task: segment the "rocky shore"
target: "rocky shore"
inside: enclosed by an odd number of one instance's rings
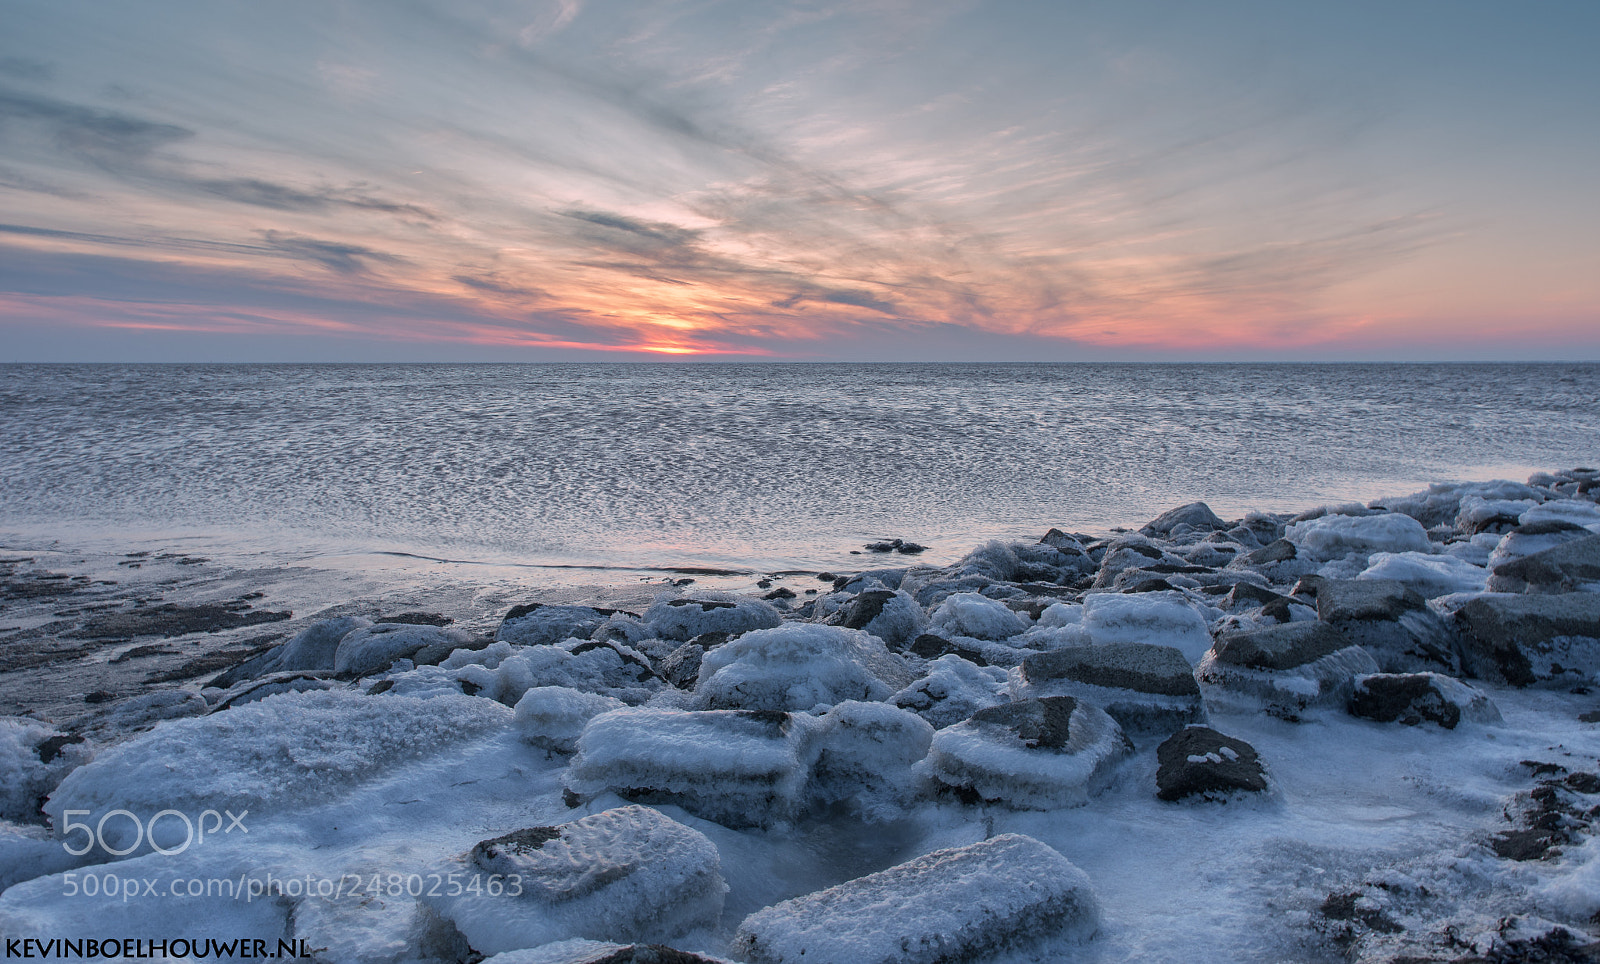
[[[869,545],[862,572],[762,576],[741,593],[682,580],[515,598],[457,585],[301,609],[275,606],[311,574],[206,571],[203,558],[134,556],[73,570],[40,555],[0,558],[0,691],[17,715],[0,719],[0,930],[8,937],[110,930],[133,938],[220,933],[303,940],[320,961],[654,962],[888,962],[1080,960],[1592,961],[1600,950],[1600,471],[1576,468],[1514,481],[1441,485],[1401,498],[1223,520],[1202,502],[1170,509],[1137,530],[1090,534],[1051,529],[1034,542],[984,544],[949,566],[918,564],[924,547],[900,537]],[[126,896],[104,892],[103,878],[280,881],[277,893]],[[207,811],[249,812],[249,833],[193,841],[192,820]],[[67,851],[73,813],[95,826],[86,854]]]

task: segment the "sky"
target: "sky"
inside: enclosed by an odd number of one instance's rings
[[[0,361],[1129,360],[1600,360],[1600,5],[1593,2],[1115,2],[467,0],[0,0]]]

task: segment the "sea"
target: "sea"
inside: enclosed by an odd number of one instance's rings
[[[1403,494],[1442,480],[1523,479],[1533,471],[1600,463],[1600,364],[649,364],[418,364],[0,365],[0,543],[135,547],[175,545],[322,562],[379,555],[582,571],[751,573],[866,568],[865,544],[898,537],[929,547],[919,561],[947,562],[990,539],[1036,539],[1050,527],[1093,534],[1140,524],[1169,507],[1202,499],[1225,518]]]

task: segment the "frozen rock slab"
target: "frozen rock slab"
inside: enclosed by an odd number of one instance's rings
[[[1087,875],[1050,847],[1026,835],[1004,834],[964,847],[936,851],[894,867],[757,911],[742,922],[733,941],[734,953],[758,964],[931,964],[976,959],[1048,937],[1086,939],[1098,928],[1099,912]]]
[[[960,592],[948,596],[931,614],[932,625],[944,633],[986,640],[1004,640],[1023,633],[1027,628],[1027,623],[1003,603],[974,592]]]
[[[1497,566],[1489,578],[1488,587],[1497,592],[1556,594],[1582,591],[1591,586],[1600,587],[1600,534],[1569,541],[1529,555],[1513,559]]]
[[[1269,787],[1257,751],[1245,741],[1230,737],[1206,726],[1191,726],[1172,735],[1158,747],[1157,796],[1163,800],[1173,801],[1194,795],[1215,798],[1238,792],[1263,792]]]
[[[1132,750],[1119,725],[1102,709],[1067,695],[1005,703],[977,712],[965,722],[936,732],[927,764],[931,776],[942,784],[971,793],[983,800],[1023,809],[1046,809],[1082,805],[1105,785],[1115,764]]]
[[[830,621],[845,628],[862,630],[883,640],[887,645],[897,648],[903,647],[924,632],[929,625],[927,616],[920,605],[909,595],[903,592],[878,589],[861,591],[848,603],[840,609]]]
[[[1204,502],[1194,502],[1166,511],[1142,527],[1140,531],[1143,535],[1165,537],[1172,533],[1172,530],[1181,525],[1186,525],[1192,530],[1205,530],[1210,531],[1227,529],[1228,525]]]
[[[462,631],[425,625],[381,623],[352,631],[341,638],[336,649],[333,668],[336,673],[363,676],[384,671],[397,659],[413,659],[417,662],[437,662],[458,648],[467,648],[475,642],[474,637]],[[415,659],[425,649],[437,654],[431,659]]]
[[[579,939],[554,943],[537,948],[512,951],[485,959],[484,964],[731,964],[723,959],[679,950],[661,944],[626,944]]]
[[[1140,643],[1124,643],[1059,649],[1026,657],[1019,672],[1024,685],[1018,695],[1030,696],[1059,695],[1078,697],[1101,707],[1129,734],[1164,734],[1206,718],[1200,691],[1188,659],[1176,648]]]
[[[1472,675],[1517,686],[1541,684],[1583,684],[1593,682],[1600,671],[1600,593],[1583,592],[1554,595],[1483,595],[1458,608],[1454,617],[1464,636],[1463,660]]]
[[[1230,703],[1255,707],[1289,719],[1313,705],[1344,704],[1351,692],[1355,675],[1379,672],[1378,664],[1364,648],[1352,644],[1337,630],[1322,622],[1297,622],[1223,636],[1195,669],[1195,676],[1208,697]]]
[[[1462,722],[1501,723],[1501,715],[1492,700],[1481,692],[1453,678],[1433,673],[1411,674],[1370,674],[1357,677],[1348,709],[1352,715],[1385,723],[1398,722],[1408,725],[1432,722],[1446,729],[1454,729]]]
[[[496,632],[496,640],[509,642],[515,645],[552,645],[570,638],[588,638],[611,617],[618,614],[619,610],[577,606],[531,603],[513,607],[502,620]]]
[[[1004,693],[1007,677],[1006,670],[973,662],[954,653],[933,659],[925,676],[893,695],[888,702],[915,713],[937,729],[959,724],[977,711],[1008,701]],[[925,635],[924,639],[939,639]]]
[[[725,632],[731,635],[779,626],[783,622],[780,613],[767,602],[719,592],[702,592],[694,595],[658,600],[644,613],[644,621],[659,638],[685,642],[704,633]]]
[[[727,887],[720,873],[720,857],[714,844],[702,834],[647,807],[629,806],[604,811],[561,826],[528,828],[478,843],[467,856],[454,862],[449,870],[468,882],[461,895],[424,898],[437,913],[451,921],[477,953],[494,954],[575,938],[641,940],[668,940],[696,927],[714,925],[721,914]]]
[[[256,678],[235,685],[222,694],[210,707],[210,712],[217,712],[260,700],[268,696],[289,692],[300,692],[333,688],[341,684],[332,679],[333,674],[329,671],[282,671],[268,673]]]
[[[1338,630],[1349,642],[1364,647],[1385,672],[1424,672],[1442,669],[1452,674],[1461,672],[1459,644],[1449,624],[1428,608],[1423,596],[1407,583],[1396,580],[1359,578],[1351,580],[1324,579],[1317,588],[1317,619]]]
[[[1085,596],[1081,627],[1095,645],[1134,642],[1170,646],[1177,649],[1191,662],[1199,660],[1210,647],[1212,642],[1206,620],[1179,592],[1152,592],[1132,595],[1101,593]]]
[[[1410,516],[1398,513],[1360,516],[1330,515],[1291,524],[1286,529],[1285,539],[1296,546],[1304,555],[1323,560],[1330,560],[1349,555],[1369,556],[1377,552],[1430,552],[1430,541],[1422,524]]]
[[[581,800],[610,790],[634,799],[676,804],[695,814],[731,826],[761,826],[792,818],[800,809],[822,722],[815,717],[778,711],[690,711],[637,708],[603,713],[588,722],[564,779],[567,790]]]
[[[591,719],[603,713],[624,708],[625,703],[614,698],[560,686],[530,687],[514,706],[516,724],[524,741],[547,750],[566,753],[574,752],[583,731]]]
[[[832,626],[792,623],[781,627],[752,631],[703,655],[695,691],[696,706],[705,709],[789,710],[802,711],[850,700],[883,701],[915,679],[902,658],[890,652],[878,638],[863,631]]]
[[[810,799],[824,805],[846,800],[867,816],[900,816],[900,806],[916,794],[912,768],[927,755],[935,728],[914,713],[886,703],[846,702],[835,707],[823,717],[808,792]]]

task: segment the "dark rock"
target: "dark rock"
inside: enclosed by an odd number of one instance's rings
[[[1493,591],[1550,594],[1569,593],[1582,590],[1586,585],[1600,583],[1600,535],[1592,535],[1502,563],[1494,569],[1489,579],[1488,588]]]
[[[491,645],[495,641],[488,637],[473,637],[469,639],[437,643],[422,647],[410,657],[415,665],[437,665],[442,662],[457,650],[480,651]],[[417,623],[409,625],[421,625],[436,626],[431,623]]]
[[[1062,696],[1012,702],[980,710],[969,718],[970,722],[1000,726],[1011,730],[1021,739],[1026,747],[1058,749],[1066,747],[1071,736],[1070,723],[1072,715],[1078,704],[1075,698]]]
[[[885,590],[870,590],[857,594],[841,611],[842,617],[840,625],[850,629],[862,629],[881,615],[886,604],[897,597],[894,592]]]
[[[1187,525],[1193,530],[1225,530],[1229,526],[1222,520],[1203,502],[1194,502],[1166,511],[1140,529],[1141,533],[1147,536],[1164,536],[1180,525]]]
[[[68,634],[74,638],[103,639],[148,636],[174,637],[196,633],[213,633],[288,619],[293,615],[286,611],[250,610],[247,603],[184,605],[167,603],[118,613],[110,613],[89,618],[76,632]]]
[[[1247,553],[1237,558],[1232,566],[1256,567],[1293,560],[1297,558],[1297,550],[1294,544],[1282,539],[1278,539],[1260,548]]]
[[[828,572],[817,573],[816,577],[819,581],[826,582],[832,582],[838,578],[834,573]]]
[[[49,765],[60,753],[66,746],[84,743],[85,738],[81,735],[69,734],[58,734],[49,737],[40,742],[35,748],[40,764]]]
[[[1432,721],[1446,729],[1454,729],[1461,721],[1494,722],[1500,719],[1498,711],[1486,696],[1457,681],[1431,673],[1410,674],[1372,674],[1358,678],[1347,710],[1353,715],[1383,723],[1399,722],[1409,726]]]
[[[1158,798],[1171,801],[1197,794],[1218,795],[1239,791],[1258,792],[1267,790],[1267,781],[1257,753],[1248,743],[1203,726],[1191,726],[1172,735],[1157,748],[1158,769],[1157,776]]]
[[[414,625],[426,625],[441,627],[452,624],[455,619],[437,613],[417,612],[406,612],[391,616],[380,617],[373,619],[375,623],[405,624]]]
[[[1466,668],[1472,675],[1525,687],[1537,683],[1587,680],[1600,670],[1600,593],[1583,592],[1557,595],[1479,596],[1460,608],[1455,617],[1464,637],[1463,657]]]
[[[1247,582],[1234,583],[1223,601],[1221,608],[1232,610],[1261,607],[1287,598],[1280,594]]]
[[[1576,792],[1588,795],[1600,794],[1600,775],[1590,772],[1581,771],[1570,773],[1563,781],[1566,787]]]
[[[393,688],[395,684],[394,678],[386,678],[375,683],[365,691],[365,695],[371,696],[381,694]]]
[[[1600,723],[1600,710],[1595,711],[1587,711],[1579,714],[1578,721],[1586,723]]]
[[[1396,580],[1368,579],[1339,580],[1323,579],[1316,593],[1318,619],[1330,623],[1351,620],[1397,620],[1405,613],[1426,609],[1426,600],[1417,592],[1406,584]]]
[[[1461,672],[1460,644],[1448,623],[1428,608],[1421,594],[1401,581],[1376,579],[1330,580],[1323,580],[1316,596],[1319,620],[1338,629],[1350,642],[1364,646],[1385,672],[1411,672],[1441,669],[1452,675]]]
[[[663,945],[632,944],[614,950],[608,949],[595,951],[593,956],[567,959],[572,964],[718,964],[718,959],[682,951]]]
[[[911,644],[908,650],[913,654],[931,660],[951,653],[979,666],[987,666],[988,662],[981,652],[960,645],[937,634],[926,633],[918,636]]]
[[[496,630],[495,639],[510,642],[516,645],[554,645],[568,638],[587,638],[610,617],[620,615],[637,618],[637,614],[616,609],[536,603],[517,605],[509,610]]]
[[[98,690],[89,693],[84,696],[84,702],[91,704],[99,704],[112,701],[118,698],[117,694],[113,692],[102,690]]]
[[[1339,631],[1321,622],[1300,622],[1226,635],[1213,644],[1212,653],[1218,662],[1259,670],[1286,670],[1309,663],[1352,645]]]
[[[683,644],[662,660],[660,666],[660,674],[668,683],[680,689],[692,689],[697,681],[700,667],[706,649],[694,640]]]
[[[562,830],[558,827],[544,826],[517,830],[499,837],[479,842],[473,847],[469,855],[472,862],[489,871],[499,866],[508,858],[541,850],[544,844],[552,840],[560,839]]]
[[[796,598],[797,594],[792,590],[786,587],[778,587],[760,597],[766,600],[771,601]]]
[[[1262,606],[1261,611],[1262,617],[1281,623],[1287,623],[1293,621],[1294,616],[1290,607],[1299,604],[1288,597],[1281,597]]]
[[[1325,577],[1313,574],[1307,574],[1298,579],[1290,592],[1290,596],[1315,600],[1319,594],[1321,587],[1329,580]]]
[[[1329,920],[1344,922],[1356,922],[1378,933],[1395,934],[1403,932],[1405,928],[1380,909],[1359,907],[1358,902],[1363,895],[1357,891],[1329,895],[1317,912]],[[1393,960],[1389,964],[1397,964]]]
[[[1022,665],[1022,677],[1031,684],[1066,679],[1102,687],[1117,688],[1162,695],[1200,697],[1200,691],[1191,667],[1180,651],[1172,647],[1135,643],[1066,648],[1028,655]]]

